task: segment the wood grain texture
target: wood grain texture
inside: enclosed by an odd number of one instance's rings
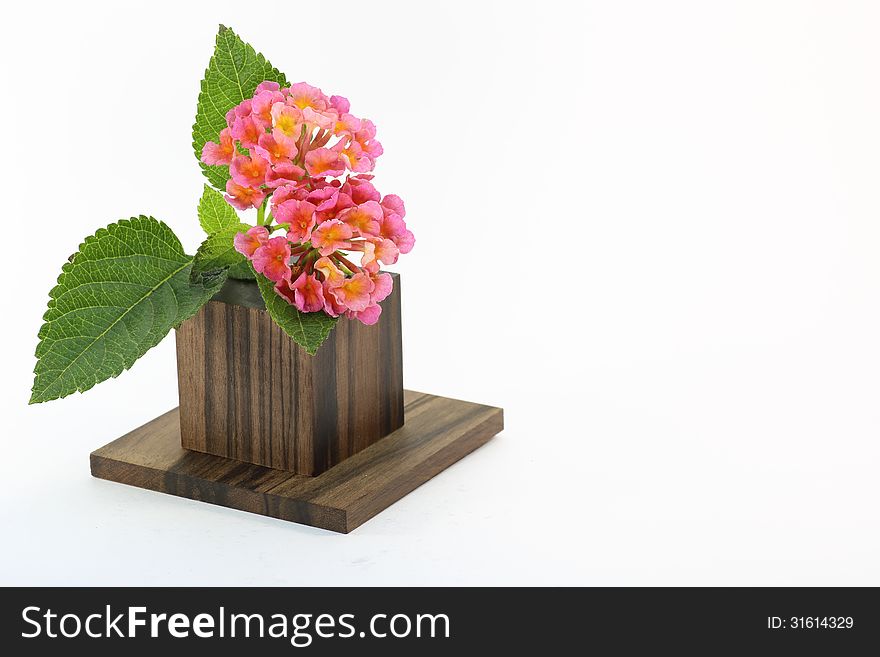
[[[173,410],[99,449],[91,454],[91,472],[95,477],[344,533],[351,531],[490,439],[503,429],[503,409],[405,390],[405,426],[319,475],[312,477],[183,449],[180,444],[179,409]]]
[[[399,276],[394,274],[394,291],[381,304],[383,312],[377,325],[369,326],[342,318],[313,357],[286,335],[261,308],[211,300],[197,315],[183,323],[176,331],[181,442],[184,448],[301,474],[317,475],[370,445],[403,425],[402,351]]]

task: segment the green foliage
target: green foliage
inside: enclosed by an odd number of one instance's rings
[[[76,391],[83,391],[130,368],[137,359],[162,340],[169,331],[191,316],[216,293],[225,276],[208,284],[190,283],[192,258],[185,254],[178,239],[167,225],[153,218],[141,216],[109,225],[86,239],[70,262],[64,265],[56,286],[52,289],[36,352],[35,378],[30,403],[36,403],[64,397]]]
[[[225,199],[223,194],[204,184],[203,193],[198,206],[198,213],[199,223],[208,236],[233,226],[237,226],[241,222],[235,210]]]
[[[219,276],[225,276],[226,270],[235,265],[247,264],[244,256],[235,250],[233,240],[237,233],[246,231],[251,227],[239,222],[239,217],[233,208],[226,202],[221,193],[205,185],[198,207],[199,223],[208,235],[199,248],[194,258],[191,276],[193,281],[206,280]]]
[[[225,114],[232,108],[253,94],[258,84],[267,80],[275,81],[284,86],[288,85],[285,76],[276,69],[260,54],[231,30],[221,25],[216,40],[215,50],[202,81],[198,100],[196,120],[193,126],[193,147],[196,157],[200,158],[203,145],[209,141],[217,141],[221,130],[226,127]],[[229,176],[227,167],[206,165],[200,162],[203,172],[211,184],[218,189],[224,189]]]
[[[245,257],[234,249],[233,240],[237,233],[248,230],[249,226],[245,224],[237,224],[208,236],[200,246],[193,260],[193,265],[191,275],[195,282],[205,275],[215,276],[219,275],[230,267],[234,265],[246,262]]]
[[[270,317],[296,342],[304,348],[309,354],[314,355],[323,342],[327,339],[337,320],[322,312],[302,313],[284,300],[274,291],[273,283],[260,274],[256,279]]]
[[[255,280],[255,275],[248,261],[244,261],[230,267],[227,271],[228,277],[230,278],[242,280]]]
[[[50,297],[40,332],[31,403],[38,403],[85,391],[131,367],[137,359],[162,340],[169,331],[194,314],[219,290],[227,276],[257,281],[271,318],[289,335],[312,355],[326,339],[337,320],[322,313],[301,313],[277,296],[270,281],[255,274],[246,259],[233,248],[234,234],[248,229],[220,193],[229,177],[228,168],[199,164],[214,190],[206,184],[198,208],[199,221],[207,236],[194,257],[187,256],[172,229],[154,218],[142,216],[116,222],[86,238],[70,262],[65,264]],[[206,141],[218,141],[228,110],[253,95],[256,85],[268,79],[287,86],[287,78],[230,29],[220,25],[214,52],[201,84],[193,135],[193,149],[198,159]]]

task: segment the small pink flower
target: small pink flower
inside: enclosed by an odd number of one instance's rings
[[[335,208],[339,191],[337,188],[330,186],[316,189],[309,193],[307,200],[316,205],[316,210],[320,212]]]
[[[314,263],[314,269],[322,274],[326,282],[334,285],[340,282],[344,279],[344,274],[329,257],[321,257]]]
[[[227,127],[232,128],[237,117],[249,117],[251,113],[251,99],[247,99],[227,112],[226,117]]]
[[[233,242],[235,250],[247,257],[251,258],[256,250],[258,248],[267,242],[269,238],[269,231],[263,226],[255,226],[245,232],[241,232],[235,235]]]
[[[393,291],[393,280],[390,274],[384,272],[373,276],[372,279],[374,286],[371,295],[371,302],[377,304],[384,300]]]
[[[338,317],[346,313],[346,307],[336,299],[332,292],[333,287],[333,283],[327,280],[323,281],[324,309],[325,313],[332,317]]]
[[[361,120],[348,113],[340,114],[333,128],[333,131],[336,136],[352,137],[355,133],[361,129]]]
[[[363,118],[361,128],[355,137],[359,142],[366,143],[376,137],[376,126],[371,120]]]
[[[347,189],[353,199],[354,203],[359,204],[369,201],[379,201],[381,197],[379,193],[370,181],[357,177],[352,177],[347,182]]]
[[[334,95],[330,97],[330,103],[331,107],[337,111],[340,115],[350,112],[350,104],[347,98],[338,95]]]
[[[280,84],[274,81],[268,81],[268,80],[260,83],[256,88],[255,93],[258,93],[264,91],[280,91]]]
[[[341,221],[335,219],[322,222],[312,233],[311,238],[312,245],[317,248],[322,256],[328,256],[337,250],[342,249],[349,248],[353,232],[351,227]]]
[[[382,310],[381,306],[375,304],[369,306],[362,311],[356,312],[350,310],[346,312],[346,316],[350,319],[356,319],[367,325],[373,325],[377,323],[381,314]]]
[[[302,109],[303,119],[308,125],[312,125],[324,130],[332,130],[337,121],[338,117],[334,110],[320,111],[315,110],[309,107]]]
[[[364,256],[361,264],[366,267],[376,263],[378,268],[378,262],[388,265],[396,263],[400,252],[398,246],[390,239],[371,239],[363,243]]]
[[[400,215],[392,213],[386,215],[383,219],[381,225],[380,235],[385,238],[391,239],[398,247],[400,253],[405,254],[410,252],[414,246],[415,240],[413,233],[407,229],[406,224]]]
[[[355,140],[351,140],[347,145],[343,145],[342,140],[332,148],[337,151],[349,170],[360,173],[371,171],[374,167],[374,161],[364,150],[362,146]]]
[[[246,210],[250,208],[258,208],[264,202],[265,194],[262,190],[240,185],[232,180],[228,180],[226,184],[226,200],[234,207],[241,210]]]
[[[382,220],[381,225],[380,235],[386,238],[393,239],[404,233],[406,230],[406,224],[400,215],[392,213],[386,213]]]
[[[377,158],[383,154],[384,150],[380,142],[374,139],[366,144],[361,143],[365,153],[371,158],[374,163]]]
[[[272,167],[266,174],[266,185],[271,188],[276,188],[289,183],[295,183],[301,179],[305,173],[303,169],[291,163],[281,162]]]
[[[295,305],[295,292],[287,279],[282,279],[275,284],[274,289],[276,293],[286,301],[289,305]]]
[[[273,118],[271,112],[273,105],[277,103],[283,103],[284,95],[277,91],[266,90],[256,94],[252,101],[252,117],[263,129],[267,129],[271,127],[273,123]]]
[[[255,149],[256,153],[269,161],[273,164],[288,163],[296,154],[296,146],[292,139],[289,139],[283,136],[277,139],[273,134],[265,133],[259,137],[258,144]]]
[[[220,143],[208,142],[204,144],[201,156],[201,161],[209,165],[229,165],[235,153],[235,150],[230,129],[226,128],[220,132]]]
[[[327,148],[318,148],[307,152],[305,159],[305,168],[311,176],[318,177],[332,177],[341,175],[345,170],[345,164],[337,152]]]
[[[406,214],[405,207],[403,201],[399,196],[392,194],[388,194],[382,199],[381,204],[386,213],[390,212],[399,215],[402,219]]]
[[[407,229],[403,234],[397,237],[395,241],[401,254],[406,254],[412,251],[415,243],[415,239],[414,234]]]
[[[290,199],[301,200],[305,200],[309,192],[307,188],[297,183],[281,185],[272,193],[272,201],[273,205],[278,205]]]
[[[315,213],[315,205],[306,201],[291,199],[274,206],[273,214],[278,224],[288,224],[288,239],[293,242],[304,242],[309,239],[316,222]]]
[[[375,125],[369,119],[363,119],[361,125],[361,130],[356,132],[354,138],[361,146],[364,152],[374,160],[384,153],[380,142],[375,140],[376,130]]]
[[[349,310],[357,312],[365,310],[370,304],[370,295],[373,291],[374,285],[373,281],[365,273],[358,273],[353,276],[345,279],[337,284],[331,284],[329,288],[330,292],[340,304],[344,305]]]
[[[381,226],[380,223],[383,217],[382,207],[375,201],[368,201],[340,212],[338,219],[353,227],[361,235],[379,235]]]
[[[300,82],[290,86],[288,97],[286,102],[290,105],[297,107],[302,110],[308,108],[319,111],[326,110],[330,101],[319,88],[311,86],[304,82]]]
[[[259,138],[264,132],[264,131],[251,116],[245,117],[237,117],[232,125],[231,132],[232,136],[242,144],[246,148],[252,148],[257,145]]]
[[[274,282],[290,278],[291,272],[289,264],[291,249],[286,237],[274,237],[267,240],[267,242],[255,250],[252,258],[252,262],[255,270]]]
[[[294,304],[301,312],[315,312],[324,309],[324,301],[323,286],[314,275],[303,273],[297,279],[291,286],[294,292]]]
[[[283,103],[275,103],[271,109],[271,113],[273,132],[277,136],[283,136],[292,139],[295,141],[301,136],[301,128],[303,121],[302,113],[300,109]]]
[[[335,205],[324,211],[319,211],[319,222],[335,218],[344,210],[354,206],[350,196],[339,191],[335,198]]]
[[[268,164],[267,160],[258,155],[250,157],[240,155],[233,158],[230,168],[230,174],[232,179],[239,185],[250,187],[257,188],[264,184],[268,168]]]

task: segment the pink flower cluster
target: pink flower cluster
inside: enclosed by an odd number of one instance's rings
[[[334,317],[344,315],[371,325],[376,322],[381,312],[380,302],[392,291],[391,276],[380,272],[380,264],[395,264],[400,253],[408,253],[414,245],[414,235],[406,228],[404,202],[395,195],[381,196],[371,182],[376,158],[383,153],[372,122],[349,114],[349,102],[341,96],[327,96],[319,89],[302,82],[285,89],[270,81],[259,84],[253,96],[226,113],[227,127],[221,131],[219,143],[206,142],[201,159],[208,165],[229,166],[226,201],[240,210],[258,208],[258,225],[235,237],[235,248],[250,260],[255,270],[275,283],[276,292],[302,312],[322,311]],[[348,252],[360,253],[360,263],[355,265]]]

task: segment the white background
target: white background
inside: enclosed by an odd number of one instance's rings
[[[869,2],[507,2],[159,3],[6,3],[3,7],[0,176],[3,202],[2,443],[0,447],[0,584],[294,584],[879,585],[880,416],[880,119],[880,4]],[[231,26],[289,75],[351,98],[354,113],[374,119],[386,151],[376,171],[379,190],[403,196],[418,245],[396,266],[403,276],[406,386],[505,407],[507,429],[494,440],[347,537],[90,478],[88,452],[177,405],[172,337],[117,379],[61,401],[27,407],[34,347],[47,296],[62,263],[85,235],[116,219],[147,212],[170,223],[191,252],[201,239],[194,212],[203,182],[189,145],[198,87],[220,22]]]

